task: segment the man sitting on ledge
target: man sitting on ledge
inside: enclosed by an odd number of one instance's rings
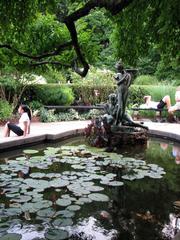
[[[175,111],[180,110],[180,86],[178,87],[177,87],[175,95],[175,101],[176,101],[175,105],[170,107],[168,111],[169,113],[173,114]]]
[[[145,103],[140,105],[140,108],[146,108],[144,109],[148,108],[147,109],[151,108],[154,109],[158,109],[160,110],[164,108],[165,105],[168,108],[166,109],[170,109],[171,105],[171,101],[169,95],[164,96],[159,102],[157,102],[151,100],[151,96],[144,96],[144,99]]]

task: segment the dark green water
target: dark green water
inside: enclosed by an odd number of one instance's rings
[[[96,152],[93,156],[77,153],[73,156],[67,153],[73,151],[73,146],[84,145],[84,139],[73,139],[62,143],[43,145],[29,148],[40,150],[35,154],[25,154],[21,151],[15,151],[0,155],[0,240],[8,233],[15,233],[21,235],[14,235],[15,238],[11,234],[12,239],[19,239],[25,240],[38,239],[91,239],[104,240],[108,239],[129,240],[163,240],[172,239],[180,227],[180,220],[178,217],[178,210],[174,208],[173,203],[180,200],[180,146],[173,144],[151,139],[146,146],[126,147],[118,150],[118,155],[110,155],[102,158],[101,151],[99,159],[97,156],[99,151],[89,148],[90,153]],[[165,172],[160,179],[156,175],[152,178],[147,176],[132,180],[122,179],[122,176],[131,175],[135,167],[131,164],[127,166],[120,167],[116,166],[102,166],[102,162],[111,158],[116,161],[118,159],[125,159],[130,161],[134,164],[133,158],[141,161],[145,161],[141,167],[146,171],[150,163],[156,170],[156,165],[161,168]],[[56,148],[62,146],[66,145],[71,146],[62,153],[58,153],[46,155],[46,158],[42,161],[46,147],[51,147]],[[114,174],[114,181],[124,182],[122,186],[112,186],[105,184],[108,172]],[[65,187],[51,184],[46,188],[44,184],[50,183],[53,179],[68,182],[64,182]],[[23,157],[28,158],[19,165],[14,159]],[[68,238],[63,237],[63,233],[60,229],[69,234]],[[99,191],[95,189],[90,190],[92,185],[99,187]],[[100,198],[98,202],[95,194],[101,194]],[[78,154],[82,160],[78,163]],[[39,176],[33,173],[45,173]],[[40,186],[37,186],[38,181],[44,180],[44,182],[39,182]],[[98,180],[95,175],[102,176]],[[100,199],[105,195],[108,199]],[[64,200],[59,204],[58,199]],[[37,156],[41,156],[38,163]],[[35,182],[29,182],[28,178]],[[33,162],[32,156],[36,157]],[[49,175],[50,173],[58,175]],[[71,163],[75,160],[75,164]],[[71,185],[72,188],[67,187]]]

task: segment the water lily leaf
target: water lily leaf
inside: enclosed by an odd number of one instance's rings
[[[5,215],[10,216],[20,215],[22,212],[23,211],[19,208],[9,208],[5,209]]]
[[[94,185],[94,182],[82,182],[81,184],[83,187],[90,186]],[[84,181],[84,178],[83,179]]]
[[[66,210],[62,210],[57,212],[56,211],[56,216],[62,215],[60,216],[63,218],[70,218],[74,217],[75,213],[71,211]]]
[[[67,206],[71,204],[71,200],[69,199],[58,199],[56,202],[57,205],[62,206]]]
[[[35,178],[42,178],[46,176],[46,174],[44,173],[34,172],[36,173],[32,173],[31,172],[30,177]]]
[[[109,197],[107,195],[98,193],[91,193],[93,194],[89,194],[88,196],[91,200],[96,201],[100,201],[104,202],[109,201]]]
[[[22,151],[26,154],[35,154],[39,152],[38,150],[29,149]]]
[[[23,156],[21,157],[17,157],[16,159],[18,162],[19,164],[20,161],[25,162],[26,159],[27,161],[27,158]]]
[[[98,192],[104,190],[104,188],[99,186],[87,186],[84,188],[88,191],[93,192]]]
[[[70,166],[74,169],[77,169],[82,170],[86,168],[85,166],[79,165],[72,165]]]
[[[64,187],[69,185],[70,184],[69,181],[60,179],[55,179],[51,181],[49,182],[51,183],[49,183],[51,187],[56,187],[54,188],[59,187]]]
[[[159,179],[163,177],[163,176],[157,173],[150,173],[149,176],[150,178]]]
[[[76,204],[80,203],[78,204],[83,205],[85,203],[91,203],[92,201],[90,198],[86,197],[81,197],[77,200],[79,201],[76,201]]]
[[[19,234],[13,233],[9,233],[7,234],[2,237],[0,237],[0,240],[19,240],[23,237]]]
[[[81,207],[78,205],[71,205],[66,208],[66,209],[70,211],[76,211],[80,210]]]
[[[117,181],[111,181],[107,184],[110,186],[123,186],[125,184],[123,182]]]
[[[54,227],[64,227],[73,225],[73,222],[71,218],[59,218],[53,221],[53,223]]]
[[[29,201],[33,198],[31,196],[27,195],[20,195],[19,198],[14,199],[12,200],[18,203],[24,203]]]
[[[38,216],[42,217],[46,217],[50,218],[54,216],[55,212],[53,209],[49,208],[45,209],[43,209],[38,211],[37,214]]]
[[[0,235],[2,233],[6,233],[6,230],[8,230],[10,226],[7,222],[2,222],[4,223],[0,223]]]
[[[49,229],[45,234],[45,238],[48,240],[64,240],[69,238],[69,233],[67,231],[59,229]]]

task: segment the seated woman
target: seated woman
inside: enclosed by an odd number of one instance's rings
[[[144,96],[144,98],[145,104],[141,104],[140,107],[141,108],[150,108],[159,109],[163,109],[165,105],[166,106],[168,110],[171,106],[171,101],[169,95],[167,95],[165,96],[158,102],[153,101],[151,100],[151,96]]]
[[[176,111],[179,110],[180,110],[180,85],[176,90],[175,97],[175,101],[176,101],[175,105],[169,108],[168,112],[172,114]]]
[[[21,136],[25,136],[30,133],[31,114],[31,112],[28,106],[23,104],[19,106],[18,111],[21,115],[20,120],[19,118],[19,123],[18,125],[7,122],[5,126],[4,133],[4,137],[9,137],[10,135],[10,131],[14,132],[16,135]]]

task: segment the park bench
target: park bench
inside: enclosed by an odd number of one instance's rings
[[[156,117],[155,120],[159,119],[161,122],[163,118],[163,112],[167,112],[167,109],[163,109],[151,108],[141,108],[135,107],[130,109],[133,111],[133,114],[132,114],[134,118],[138,118],[139,114],[140,116],[139,112],[142,111],[149,111],[147,112],[151,111],[154,111],[156,113]],[[180,110],[178,110],[174,112],[174,115],[178,115],[179,117]]]

